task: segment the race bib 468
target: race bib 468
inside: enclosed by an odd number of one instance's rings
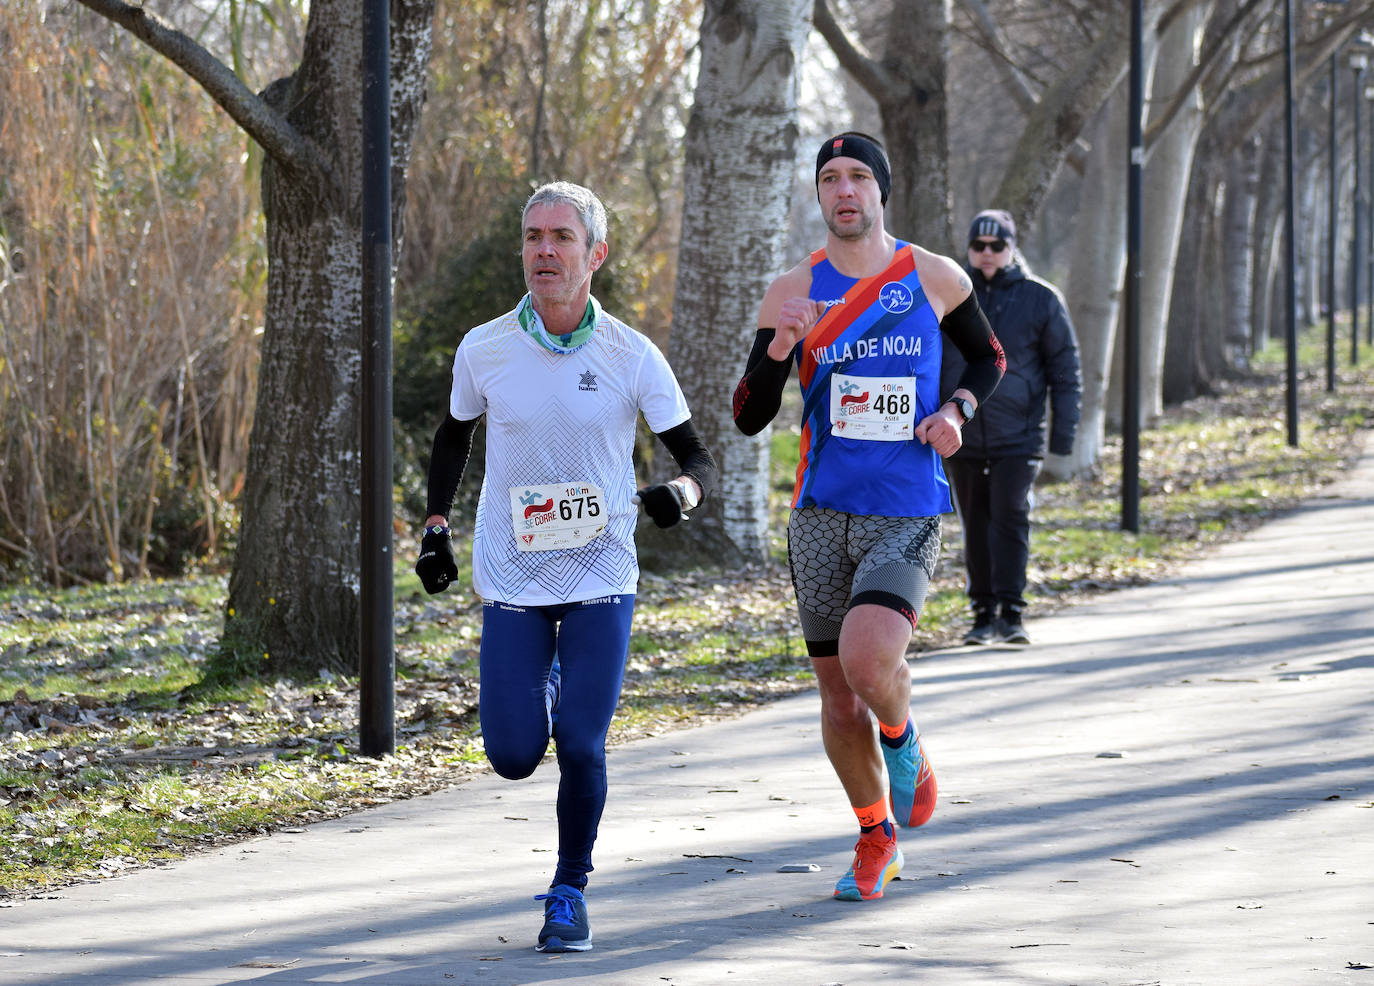
[[[908,441],[914,435],[916,381],[914,377],[861,377],[836,373],[832,375],[830,394],[830,416],[833,434],[852,439],[878,441]]]

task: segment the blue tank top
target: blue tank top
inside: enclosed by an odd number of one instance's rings
[[[910,245],[899,240],[890,265],[877,276],[859,279],[844,276],[829,262],[823,249],[812,254],[810,298],[827,303],[827,311],[795,351],[803,401],[799,462],[792,507],[817,506],[849,513],[888,516],[927,516],[951,511],[949,487],[939,454],[912,436],[913,426],[938,408],[942,342],[938,321],[920,283]]]

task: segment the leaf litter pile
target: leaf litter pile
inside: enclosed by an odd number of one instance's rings
[[[181,580],[55,590],[29,584],[0,588],[0,905],[68,883],[173,860],[192,851],[451,787],[486,769],[477,718],[480,605],[458,586],[438,598],[425,596],[413,578],[398,578],[396,606],[396,754],[376,760],[357,755],[357,681],[323,671],[312,681],[245,682],[233,689],[198,688],[203,663],[218,644],[225,576],[203,574]],[[1234,537],[1319,491],[1357,456],[1374,421],[1374,366],[1345,372],[1335,395],[1304,379],[1302,447],[1287,447],[1280,374],[1261,375],[1173,410],[1141,437],[1141,533],[1120,531],[1120,445],[1110,442],[1094,476],[1037,486],[1030,578],[1033,606],[1042,612],[1094,594],[1156,579],[1212,543]],[[786,466],[777,469],[773,560],[742,572],[648,573],[642,577],[623,696],[611,734],[612,745],[736,713],[814,686],[795,618],[782,541]],[[965,628],[959,529],[952,515],[946,517],[944,558],[912,645],[912,654],[956,643]]]

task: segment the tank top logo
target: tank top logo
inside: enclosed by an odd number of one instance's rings
[[[879,302],[886,311],[895,314],[902,314],[910,309],[914,301],[914,293],[899,281],[890,281],[883,286],[879,294]]]

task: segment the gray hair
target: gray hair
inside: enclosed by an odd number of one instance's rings
[[[564,181],[558,181],[542,185],[536,189],[525,204],[522,214],[522,230],[531,207],[540,204],[568,204],[577,211],[587,233],[587,244],[588,250],[607,238],[607,218],[604,206],[595,194],[583,186]]]

